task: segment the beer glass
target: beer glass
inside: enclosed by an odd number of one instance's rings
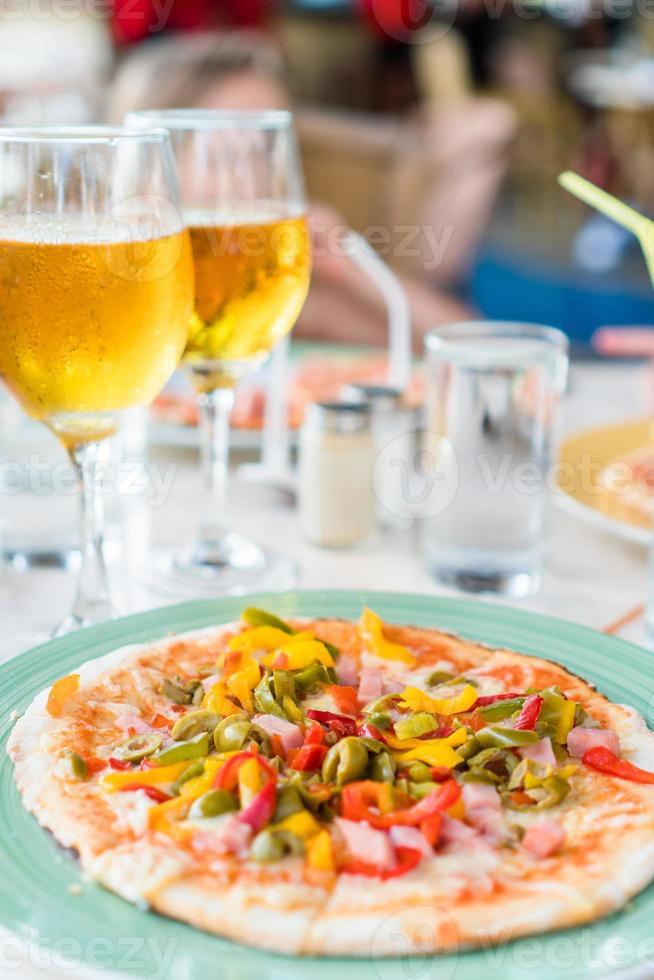
[[[186,343],[193,306],[193,269],[189,236],[183,225],[177,195],[174,159],[166,130],[152,128],[138,132],[105,127],[0,128],[0,376],[25,411],[48,426],[67,450],[81,488],[82,564],[72,611],[59,627],[59,633],[109,617],[113,613],[103,554],[103,513],[98,471],[104,457],[106,440],[116,431],[122,411],[152,401],[175,369]]]
[[[229,112],[206,110],[165,110],[130,113],[126,120],[128,126],[158,125],[169,129],[176,158],[184,218],[190,231],[195,269],[195,310],[184,360],[199,401],[205,501],[197,539],[181,553],[163,557],[158,585],[179,592],[214,595],[218,592],[240,592],[290,585],[291,564],[286,557],[269,553],[231,528],[225,513],[229,442],[229,420],[237,381],[261,365],[276,342],[292,329],[304,303],[310,280],[310,250],[302,176],[291,113],[285,111]]]

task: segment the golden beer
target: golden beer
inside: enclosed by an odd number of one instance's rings
[[[276,342],[293,328],[308,292],[311,266],[308,228],[304,217],[286,218],[270,221],[221,223],[215,219],[202,220],[190,214],[188,219],[195,269],[195,310],[185,356],[186,362],[192,367],[199,387],[208,390],[214,387],[231,385],[267,355]]]
[[[10,240],[0,232],[0,376],[29,414],[56,427],[56,416],[71,413],[108,413],[149,402],[157,395],[177,365],[186,342],[193,305],[192,257],[187,232],[136,242],[112,242],[74,241],[69,233],[63,241]]]

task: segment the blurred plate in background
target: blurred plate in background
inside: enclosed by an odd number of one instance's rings
[[[638,514],[624,504],[620,494],[608,494],[601,486],[601,473],[609,464],[622,461],[632,453],[650,448],[654,459],[654,422],[650,418],[585,430],[570,437],[562,443],[559,456],[558,491],[554,497],[560,505],[583,521],[628,541],[649,547],[651,536],[651,520],[644,514]]]

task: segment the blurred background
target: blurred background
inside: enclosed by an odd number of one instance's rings
[[[250,108],[292,106],[296,111],[314,225],[315,273],[311,294],[298,329],[298,336],[373,345],[385,341],[384,314],[373,288],[336,254],[339,230],[347,224],[361,231],[400,276],[410,297],[416,343],[432,324],[473,315],[549,323],[565,330],[582,353],[598,326],[653,323],[654,306],[645,266],[636,243],[613,224],[588,212],[556,186],[555,175],[569,166],[648,213],[654,211],[654,8],[613,0],[287,0],[4,0],[0,4],[0,115],[6,123],[120,120],[128,109],[181,105]]]
[[[231,505],[242,528],[297,561],[304,585],[358,584],[429,589],[432,581],[418,567],[414,539],[397,531],[362,550],[370,562],[365,569],[339,553],[313,550],[301,539],[292,501],[295,487],[290,466],[308,403],[337,399],[348,385],[387,383],[388,313],[378,279],[347,253],[348,228],[355,228],[394,272],[408,296],[415,361],[404,407],[415,425],[427,386],[420,358],[424,335],[436,325],[480,317],[550,324],[567,332],[575,359],[565,429],[629,420],[630,430],[612,438],[602,458],[653,443],[652,427],[632,420],[653,410],[652,332],[630,334],[621,328],[654,325],[654,295],[640,247],[627,233],[562,190],[555,178],[571,168],[645,213],[654,216],[654,2],[647,0],[116,0],[0,0],[0,119],[4,124],[121,122],[129,110],[174,107],[253,109],[288,107],[295,112],[310,205],[314,266],[310,294],[295,330],[288,368],[264,368],[239,385],[232,417],[232,463],[264,461],[260,468],[238,466]],[[34,642],[33,624],[47,632],[60,617],[74,577],[51,572],[78,565],[75,484],[60,448],[47,430],[28,420],[0,388],[0,564],[7,572],[0,601],[29,636],[14,637],[16,650]],[[106,500],[109,517],[108,554],[117,600],[123,610],[146,607],[136,587],[152,564],[153,545],[173,548],[189,538],[199,486],[197,401],[180,371],[151,408],[130,412],[114,450],[118,475]],[[554,608],[596,625],[642,593],[642,544],[649,540],[650,512],[621,536],[601,562],[581,529],[576,547],[588,559],[572,588],[567,569],[577,530],[561,518],[557,550],[561,563],[547,589]],[[616,326],[612,351],[592,339],[597,329]],[[636,360],[600,362],[602,354],[628,355]],[[610,584],[600,580],[606,567],[613,572]],[[286,402],[289,431],[281,431]]]

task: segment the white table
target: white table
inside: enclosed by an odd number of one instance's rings
[[[300,570],[299,588],[356,588],[445,594],[427,575],[419,558],[418,530],[381,537],[359,549],[347,551],[320,550],[307,544],[300,535],[296,514],[289,502],[273,492],[233,479],[230,505],[236,525],[256,540],[297,560]],[[550,565],[541,595],[515,604],[601,628],[642,601],[645,593],[646,563],[644,550],[580,522],[554,506],[550,534]],[[159,546],[178,546],[192,534],[197,514],[199,475],[194,451],[152,450],[150,464],[156,466],[161,479],[171,481],[170,492],[161,506],[147,506],[142,494],[124,498],[123,516],[129,521],[129,562],[114,554],[113,569],[125,612],[162,602],[143,594],[130,579],[130,567],[142,563],[152,540]],[[650,403],[649,376],[645,367],[592,363],[573,366],[570,393],[566,401],[564,430],[569,431],[646,414]],[[0,659],[5,659],[29,643],[32,634],[51,630],[71,602],[73,575],[57,571],[42,571],[28,574],[5,570],[0,587],[0,610],[5,640],[0,635]],[[61,537],[73,536],[77,509],[72,494],[61,495],[13,495],[0,504],[15,533],[17,527],[56,528]],[[641,621],[625,629],[622,635],[637,642],[645,640]],[[39,449],[57,460],[57,448],[45,438]]]

